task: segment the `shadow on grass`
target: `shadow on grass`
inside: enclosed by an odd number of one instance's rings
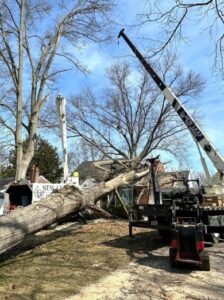
[[[169,242],[163,241],[157,231],[153,230],[148,232],[138,233],[132,237],[126,236],[117,238],[111,241],[106,242],[102,243],[110,247],[118,248],[122,248],[126,250],[127,255],[137,263],[141,265],[147,266],[152,268],[164,270],[171,273],[184,273],[184,274],[192,272],[192,268],[185,265],[178,268],[171,268],[170,266],[168,253],[169,251]]]
[[[81,233],[79,232],[81,231],[76,229],[80,229],[84,223],[82,222],[76,222],[78,223],[74,223],[67,227],[60,230],[52,230],[46,231],[44,235],[37,235],[33,234],[26,236],[24,240],[23,240],[19,243],[6,252],[0,255],[0,264],[4,264],[5,265],[13,263],[13,258],[16,258],[16,256],[22,254],[27,251],[32,250],[39,246],[43,245],[47,243],[58,239],[64,237],[68,236],[72,234],[75,235]],[[40,253],[37,255],[46,255],[46,253],[40,254]],[[77,230],[78,231],[76,232],[73,230]],[[27,257],[29,256],[28,254]]]

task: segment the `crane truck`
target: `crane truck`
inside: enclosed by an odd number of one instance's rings
[[[165,97],[170,103],[189,130],[194,139],[204,150],[218,172],[219,185],[206,187],[201,186],[198,179],[190,180],[186,178],[178,179],[182,181],[184,189],[173,189],[166,195],[158,188],[157,177],[155,170],[156,163],[159,159],[155,158],[149,159],[151,174],[151,179],[153,194],[153,203],[136,203],[130,212],[129,221],[129,235],[132,236],[132,227],[146,227],[158,229],[162,236],[170,238],[171,244],[169,253],[170,263],[173,268],[182,265],[190,265],[195,266],[202,270],[210,270],[210,262],[208,253],[205,249],[205,241],[209,241],[212,243],[218,242],[220,237],[224,235],[224,208],[223,203],[220,199],[223,195],[223,188],[222,181],[224,169],[224,160],[220,154],[197,123],[174,93],[159,76],[151,65],[142,55],[126,35],[123,28],[119,33],[118,38],[122,37],[154,81]],[[209,201],[218,203],[214,206],[208,205]],[[192,187],[192,180],[196,186]],[[218,190],[218,195],[213,193]],[[176,180],[172,180],[174,185]]]

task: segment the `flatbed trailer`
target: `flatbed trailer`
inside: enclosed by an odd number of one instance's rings
[[[160,230],[164,230],[169,231],[172,227],[172,207],[165,205],[141,205],[135,204],[130,211],[129,216],[129,235],[132,235],[132,228],[135,227],[150,228]],[[220,220],[220,225],[215,226],[213,225],[209,225],[209,218],[214,217],[222,217],[224,221],[224,207],[199,207],[199,209],[195,210],[196,209],[176,211],[178,215],[182,215],[193,217],[197,217],[198,211],[200,216],[198,222],[203,222],[203,230],[205,234],[212,233],[217,233],[224,234],[224,223],[222,224]],[[141,217],[137,219],[136,213]],[[168,219],[171,222],[167,222]]]

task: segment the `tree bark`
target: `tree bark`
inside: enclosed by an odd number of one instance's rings
[[[148,169],[140,173],[133,171],[124,173],[107,182],[103,182],[85,192],[81,192],[78,188],[68,185],[58,191],[53,192],[50,196],[38,202],[36,202],[24,208],[18,209],[7,215],[0,218],[0,253],[3,253],[22,241],[27,235],[38,231],[53,223],[57,222],[73,212],[77,212],[84,208],[84,207],[94,205],[99,198],[109,193],[120,186],[133,182],[136,178],[140,178],[144,176],[148,173]]]

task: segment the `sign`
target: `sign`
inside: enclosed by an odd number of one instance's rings
[[[31,185],[33,193],[32,194],[32,202],[38,201],[45,198],[50,195],[53,191],[54,190],[59,190],[63,188],[65,184],[63,183],[58,184],[46,183],[42,184],[36,183],[34,183]]]

